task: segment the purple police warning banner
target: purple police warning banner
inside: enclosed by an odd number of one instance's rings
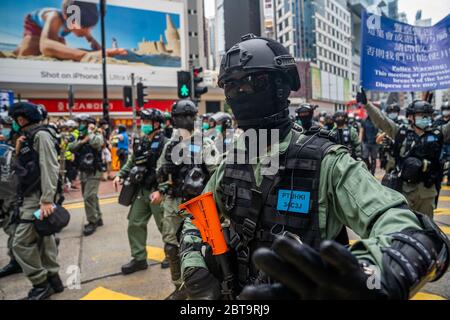
[[[361,63],[361,86],[367,90],[404,92],[419,91],[426,91],[450,88],[450,15],[431,27],[418,27],[399,22],[388,18],[368,13],[364,11],[362,20]]]

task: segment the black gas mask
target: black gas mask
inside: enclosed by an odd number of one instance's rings
[[[237,122],[238,126],[244,130],[251,129],[279,129],[281,137],[285,136],[292,126],[289,116],[288,107],[289,103],[287,99],[291,91],[288,83],[284,80],[282,76],[275,73],[254,73],[239,79],[230,79],[224,83],[225,94],[227,103],[230,105]]]

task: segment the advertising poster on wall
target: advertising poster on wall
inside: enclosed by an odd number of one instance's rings
[[[17,0],[2,0],[2,9],[0,13],[0,82],[102,85],[100,12],[98,0],[21,0],[19,6]],[[184,3],[155,0],[108,0],[105,20],[108,85],[129,85],[132,72],[147,85],[166,87],[176,86],[176,71],[186,68],[186,43],[184,25]]]

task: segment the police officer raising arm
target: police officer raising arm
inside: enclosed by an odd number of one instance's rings
[[[410,208],[427,215],[432,218],[436,203],[435,199],[438,193],[436,185],[442,182],[442,170],[440,162],[440,157],[444,141],[450,139],[450,124],[434,127],[432,125],[433,106],[427,102],[418,100],[412,102],[406,109],[406,115],[410,125],[400,125],[383,114],[367,100],[363,89],[358,95],[358,99],[364,106],[375,125],[395,141],[393,151],[396,167],[392,175],[393,179],[398,178],[398,183],[390,183],[407,198]]]
[[[209,181],[204,192],[212,191],[220,216],[230,219],[229,238],[230,253],[237,282],[234,293],[243,299],[275,299],[290,298],[313,299],[350,299],[375,298],[408,299],[428,281],[436,280],[444,274],[449,264],[448,244],[447,239],[431,219],[409,209],[405,198],[399,193],[383,186],[370,174],[363,163],[352,159],[347,149],[332,142],[327,131],[315,130],[304,132],[292,126],[288,111],[288,97],[291,91],[297,91],[300,85],[295,60],[282,45],[273,40],[247,35],[227,52],[222,61],[219,82],[241,129],[279,129],[280,142],[270,146],[271,151],[267,156],[279,156],[279,170],[262,173],[265,156],[255,164],[237,164],[227,159],[221,163]],[[188,217],[182,230],[181,251],[183,277],[189,297],[193,299],[219,299],[221,275],[207,251],[202,249],[202,237]],[[347,249],[348,241],[345,232],[345,225],[363,238]],[[236,149],[246,149],[245,143],[237,141]],[[374,276],[381,281],[371,286]]]
[[[102,173],[104,169],[101,154],[101,152],[104,141],[102,133],[95,128],[96,121],[88,115],[80,115],[75,119],[80,123],[78,140],[69,144],[68,149],[73,152],[78,159],[82,192],[88,224],[84,226],[83,235],[88,236],[94,233],[97,227],[103,226],[102,214],[100,210],[98,195],[100,180]]]

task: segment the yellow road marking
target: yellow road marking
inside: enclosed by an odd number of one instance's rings
[[[359,240],[349,240],[349,244],[352,245]]]
[[[81,298],[81,300],[143,300],[140,298],[136,297],[117,292],[107,289],[103,287],[97,287],[97,288],[89,292],[88,294]]]
[[[434,210],[434,215],[450,215],[450,208],[438,208]]]
[[[165,256],[164,250],[161,248],[149,246],[147,246],[147,259],[156,261],[161,262],[164,260]]]
[[[442,185],[441,190],[450,191],[450,186],[443,186]]]
[[[78,203],[67,204],[69,205],[64,205],[64,208],[68,209],[66,210],[75,209],[84,208],[84,202],[76,202]],[[117,203],[118,199],[118,197],[116,197],[112,198],[100,199],[99,202],[100,205],[104,204],[108,204]]]
[[[439,202],[443,201],[444,202],[449,202],[450,200],[450,196],[440,196],[439,198]]]
[[[444,226],[439,226],[439,227],[444,233],[449,234],[450,234],[450,227]]]
[[[415,296],[410,299],[413,300],[446,300],[446,299],[438,295],[431,294],[422,292],[420,292],[415,295]]]

